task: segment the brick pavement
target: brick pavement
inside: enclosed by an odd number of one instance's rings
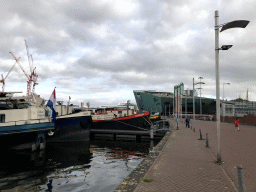
[[[221,158],[222,162],[223,162],[221,166],[233,181],[238,188],[237,166],[242,164],[244,177],[246,192],[256,192],[256,126],[250,126],[241,124],[242,123],[240,120],[240,131],[237,131],[233,123],[221,123],[220,130],[221,128],[220,140],[221,138]],[[199,134],[198,131],[200,128],[204,139],[206,133],[208,133],[210,150],[216,158],[217,154],[217,141],[216,122],[208,121],[204,121],[196,120],[192,126],[196,129],[196,133]]]
[[[234,184],[230,179],[221,166],[215,164],[215,158],[211,150],[211,149],[205,147],[204,141],[199,140],[199,132],[194,132],[190,129],[185,127],[185,125],[180,123],[180,130],[174,130],[162,151],[145,175],[145,176],[154,180],[151,183],[141,182],[136,186],[135,192],[144,192],[156,191],[173,192],[177,191],[180,192],[184,191],[195,192],[201,192],[205,191],[210,192],[217,192],[238,191]],[[195,122],[193,126],[197,127],[197,129],[201,126],[200,122]]]

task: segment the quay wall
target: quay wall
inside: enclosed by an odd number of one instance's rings
[[[172,133],[171,131],[175,126],[174,121],[170,121],[169,119],[170,127],[170,131],[167,131],[167,133],[165,135],[157,145],[147,156],[128,176],[124,179],[122,183],[120,183],[118,187],[114,190],[114,192],[118,192],[122,191],[131,192],[136,188],[138,184],[153,164],[165,146],[170,137]]]

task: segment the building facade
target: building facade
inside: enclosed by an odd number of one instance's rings
[[[149,111],[152,113],[158,112],[162,115],[168,115],[175,114],[175,110],[174,105],[176,107],[174,98],[174,94],[170,92],[145,91],[143,90],[133,90],[138,109],[140,112],[145,111]],[[192,98],[193,93],[189,92],[188,96],[184,95],[180,98],[181,102],[180,101],[182,108],[181,106],[180,113],[182,109],[182,114],[186,113],[187,111],[187,114],[193,114],[193,96]],[[202,114],[215,115],[216,109],[216,101],[215,99],[207,98],[201,98],[202,110]],[[195,114],[200,114],[200,97],[195,96]]]
[[[140,112],[145,111],[149,111],[152,113],[158,112],[162,115],[168,115],[177,114],[175,110],[178,107],[175,103],[174,94],[170,92],[144,91],[146,90],[133,90],[138,109]],[[221,116],[240,117],[247,115],[256,115],[256,102],[254,101],[240,100],[242,101],[222,101],[220,108]],[[200,114],[200,104],[202,105],[202,115],[211,115],[216,116],[216,99],[202,97],[200,102],[200,97],[195,96],[195,114],[198,115]],[[189,89],[187,96],[183,94],[179,101],[180,105],[179,112],[183,114],[193,114],[193,91]],[[183,91],[186,93],[186,90]]]
[[[254,101],[250,101],[244,100],[239,102],[235,101],[226,101],[222,102],[221,109],[221,116],[229,116],[242,117],[245,115],[256,115],[256,102]]]

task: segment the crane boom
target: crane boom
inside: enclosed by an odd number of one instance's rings
[[[10,52],[20,67],[24,73],[25,75],[28,79],[29,81],[30,79],[21,65],[18,60],[14,55],[12,52]]]
[[[28,60],[31,74],[32,72],[32,71],[33,65],[32,67],[33,63],[31,64],[29,52],[29,50],[26,40],[24,39],[27,53]]]
[[[13,66],[12,67],[7,74],[4,79],[6,80],[6,79],[14,67],[17,62],[17,61],[13,64]],[[17,59],[18,60],[22,57],[20,57]]]

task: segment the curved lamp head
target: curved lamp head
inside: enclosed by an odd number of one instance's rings
[[[200,84],[206,84],[203,82],[199,82],[195,83],[195,85]]]
[[[236,20],[231,22],[230,22],[223,25],[220,31],[221,32],[228,29],[233,28],[244,28],[248,25],[250,21],[246,20]]]
[[[230,49],[233,45],[221,45],[223,46],[219,49],[222,50],[226,50]]]

